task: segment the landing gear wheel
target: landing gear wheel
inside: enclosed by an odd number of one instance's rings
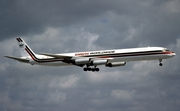
[[[162,59],[159,59],[159,63],[160,61],[159,66],[160,66],[164,65],[162,63]]]
[[[97,72],[101,69],[97,68],[96,69],[96,65],[94,68],[88,67],[83,68],[84,71],[90,71],[94,72],[97,71]]]
[[[95,72],[96,71],[95,68],[92,68],[92,72]]]
[[[159,66],[162,66],[164,64],[160,63],[159,62]]]
[[[94,71],[98,72],[99,70],[99,68],[92,68],[92,72],[96,72]]]
[[[88,66],[87,70],[90,71],[93,69],[89,67]]]
[[[99,70],[99,68],[94,69],[98,72]]]
[[[84,72],[85,71],[89,70],[87,68],[83,68]]]

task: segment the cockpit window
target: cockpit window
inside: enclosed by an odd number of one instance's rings
[[[164,48],[163,52],[167,52],[171,50],[167,50],[169,49]]]
[[[169,52],[171,50],[169,50],[165,48],[164,48],[163,52]]]

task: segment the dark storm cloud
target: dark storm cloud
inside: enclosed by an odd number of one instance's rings
[[[179,33],[180,25],[179,21],[180,3],[178,0],[153,1],[135,0],[73,0],[69,1],[65,0],[36,0],[32,1],[18,0],[8,0],[6,1],[0,1],[0,34],[1,40],[0,44],[1,50],[0,57],[0,110],[4,111],[8,110],[37,111],[62,110],[67,111],[129,111],[150,111],[154,110],[163,111],[179,111],[180,92],[179,87],[180,71],[179,66],[180,60],[179,56],[180,42]],[[97,73],[87,72],[83,72],[81,68],[72,66],[68,67],[59,67],[33,66],[1,57],[7,55],[19,56],[18,48],[14,38],[21,35],[35,52],[43,52],[52,53],[91,50],[132,47],[153,45],[167,47],[176,52],[177,55],[171,59],[163,61],[163,67],[158,67],[158,61],[146,62],[141,62],[127,63],[126,67],[107,68],[100,66],[101,71]]]
[[[164,46],[175,42],[176,38],[180,36],[179,32],[180,20],[179,21],[180,16],[179,1],[175,0],[176,1],[165,1],[161,2],[155,1],[149,1],[133,2],[133,5],[128,6],[130,5],[123,6],[123,11],[124,13],[116,7],[115,10],[107,13],[99,19],[104,19],[108,22],[98,22],[98,24],[97,27],[92,27],[90,23],[90,30],[92,30],[92,32],[98,33],[100,37],[99,38],[96,42],[97,45],[101,45],[104,47],[108,46],[119,47],[137,47],[140,43],[143,44],[153,45],[160,46]],[[96,21],[93,25],[97,24]],[[110,33],[105,33],[108,32]]]
[[[75,0],[71,1],[63,0],[50,0],[52,1],[46,0],[43,1],[39,0],[30,1],[18,0],[15,1],[9,0],[5,1],[1,1],[0,6],[1,11],[0,14],[1,25],[0,26],[1,30],[0,35],[2,40],[3,39],[7,37],[17,36],[21,36],[29,34],[34,34],[43,32],[46,28],[50,26],[53,27],[66,26],[85,21],[89,18],[88,17],[92,18],[97,15],[100,15],[110,9],[113,8],[113,4],[111,2],[107,1],[101,2],[102,1],[82,0]]]

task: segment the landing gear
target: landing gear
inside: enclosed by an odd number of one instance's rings
[[[88,66],[82,69],[85,71],[90,71],[94,72],[97,71],[97,73],[100,69],[98,67],[97,69],[95,65],[94,68],[92,68]]]
[[[89,67],[86,68],[83,68],[84,71],[91,71],[93,69]]]
[[[160,66],[164,65],[162,63],[162,59],[160,59],[159,62],[160,62],[159,65]]]
[[[92,68],[92,72],[93,72],[97,71],[98,73],[99,69],[100,68]]]

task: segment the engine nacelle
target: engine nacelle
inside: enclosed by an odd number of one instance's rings
[[[93,65],[103,65],[107,63],[107,60],[94,60],[93,62],[92,60],[90,64]]]
[[[125,66],[126,62],[114,62],[106,64],[106,67],[114,67],[121,66]]]
[[[87,64],[91,61],[90,60],[89,58],[85,58],[81,59],[75,59],[73,62],[73,64]]]

